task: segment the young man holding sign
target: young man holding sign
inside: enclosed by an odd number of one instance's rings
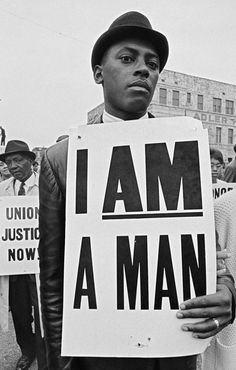
[[[62,325],[65,225],[66,177],[68,141],[65,140],[47,150],[41,165],[40,188],[40,227],[41,237],[39,249],[40,257],[42,306],[46,341],[48,350],[49,370],[70,369],[92,370],[99,369],[106,370],[110,369],[121,370],[125,369],[134,370],[169,370],[173,369],[190,370],[196,368],[196,356],[192,356],[172,358],[125,358],[83,357],[69,358],[61,357],[61,341]],[[102,85],[104,94],[105,110],[100,120],[94,123],[104,123],[142,119],[153,117],[146,111],[152,99],[160,73],[165,66],[168,56],[168,43],[166,37],[160,33],[153,30],[148,19],[143,15],[137,12],[128,12],[116,19],[105,33],[97,40],[92,53],[92,65],[95,82]],[[198,323],[185,324],[181,327],[184,331],[193,332],[194,338],[206,338],[217,333],[232,320],[234,300],[233,295],[235,293],[233,280],[226,274],[219,282],[217,293],[207,296],[199,297],[186,301],[180,305],[180,310],[177,314],[177,318],[202,318]]]

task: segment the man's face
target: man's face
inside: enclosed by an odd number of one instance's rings
[[[32,170],[32,160],[26,155],[19,153],[15,153],[17,154],[12,154],[6,155],[5,160],[6,163],[9,170],[9,171],[14,178],[20,181],[25,181],[31,176]]]
[[[140,40],[134,38],[130,38],[125,40],[118,42],[110,47],[104,55],[101,65],[95,67],[94,76],[96,82],[103,84],[105,107],[106,111],[111,114],[125,120],[138,118],[145,114],[153,96],[158,79],[160,66],[159,58],[153,46],[148,41]]]

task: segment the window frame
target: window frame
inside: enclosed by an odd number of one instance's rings
[[[179,90],[172,90],[172,105],[178,107],[180,106],[180,94]],[[176,95],[177,97],[174,96]],[[174,103],[176,102],[177,104]]]
[[[225,113],[227,114],[234,115],[234,102],[235,101],[226,99],[225,106]]]
[[[204,103],[204,98],[202,94],[198,94],[197,97],[197,109],[203,111]]]
[[[165,88],[160,87],[159,90],[159,104],[167,105],[167,89]],[[163,96],[161,92],[165,92],[165,93]]]
[[[218,127],[217,125],[216,130],[216,144],[221,144],[222,142],[222,127]]]
[[[221,98],[217,98],[213,97],[213,112],[216,113],[221,113],[222,111],[222,100]]]

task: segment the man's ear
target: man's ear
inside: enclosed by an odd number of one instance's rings
[[[103,72],[102,67],[101,65],[97,65],[94,67],[93,76],[94,74],[94,79],[97,85],[98,84],[102,84],[103,82]]]

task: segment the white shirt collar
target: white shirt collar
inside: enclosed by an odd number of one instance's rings
[[[36,181],[36,176],[35,172],[32,172],[32,175],[23,183],[25,184],[24,187],[26,194],[27,194],[28,189],[34,186],[34,185]],[[17,196],[21,183],[19,180],[15,180],[15,193]]]
[[[125,121],[121,119],[108,113],[104,110],[102,117],[102,120],[105,124],[106,123],[118,122]],[[148,117],[148,113],[146,112],[144,116],[143,116],[138,119],[147,119]]]

